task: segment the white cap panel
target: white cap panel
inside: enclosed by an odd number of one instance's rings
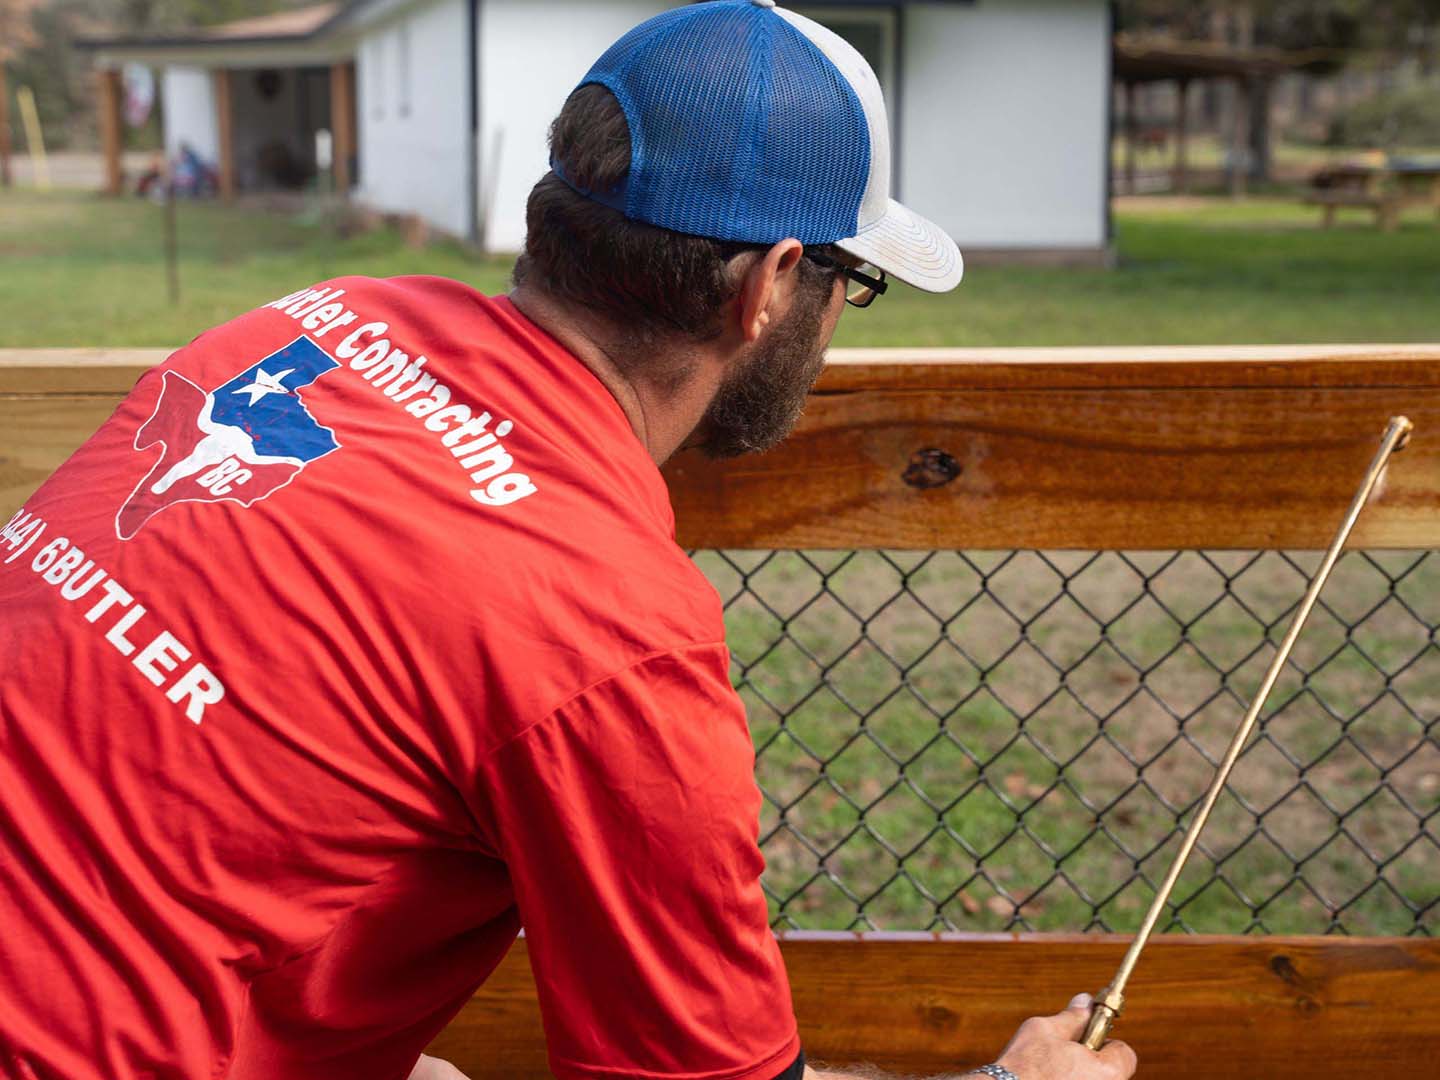
[[[858,51],[835,32],[812,20],[787,9],[776,7],[774,11],[807,37],[831,62],[850,84],[860,102],[870,134],[870,157],[868,182],[859,207],[857,229],[862,231],[878,222],[886,214],[889,202],[890,146],[887,116],[881,87],[872,69]]]

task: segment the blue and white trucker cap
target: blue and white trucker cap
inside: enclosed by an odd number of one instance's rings
[[[670,10],[633,28],[598,60],[578,85],[599,84],[613,92],[629,123],[632,165],[626,179],[612,192],[576,190],[637,220],[677,232],[729,241],[770,245],[791,236],[808,245],[832,244],[904,282],[930,292],[946,292],[960,283],[964,264],[955,242],[940,228],[889,197],[890,147],[883,95],[874,72],[856,50],[834,32],[769,0],[713,0]],[[551,163],[557,175],[568,184],[563,162]]]

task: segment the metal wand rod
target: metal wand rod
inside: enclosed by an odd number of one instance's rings
[[[1082,1042],[1092,1050],[1099,1050],[1124,1005],[1124,989],[1211,812],[1306,621],[1361,512],[1393,452],[1403,448],[1414,425],[1404,415],[1391,418],[1377,452],[1288,629],[1241,724],[1230,743],[1205,796],[1188,827],[1180,847],[1110,985],[1097,996]]]

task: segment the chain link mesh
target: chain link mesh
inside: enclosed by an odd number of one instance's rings
[[[1135,930],[1321,556],[1281,552],[901,552],[701,551],[694,556],[724,598],[735,683],[749,710],[763,802],[760,840],[769,865],[763,882],[777,929]],[[1440,926],[1440,563],[1434,552],[1359,552],[1342,555],[1178,884],[1159,930],[1225,933],[1434,934]]]

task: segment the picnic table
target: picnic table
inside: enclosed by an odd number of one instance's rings
[[[1305,199],[1307,204],[1320,206],[1323,210],[1323,225],[1327,228],[1334,224],[1336,212],[1343,207],[1358,207],[1373,210],[1380,230],[1388,233],[1396,228],[1400,211],[1411,205],[1432,206],[1440,216],[1440,161],[1395,160],[1383,165],[1348,163],[1323,169],[1312,176],[1310,190]]]

